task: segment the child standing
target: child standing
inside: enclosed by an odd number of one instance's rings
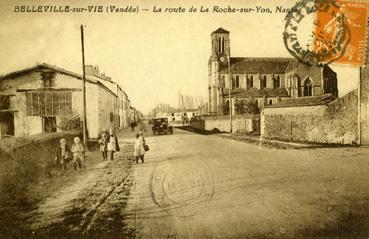
[[[108,157],[110,160],[114,160],[114,154],[116,151],[120,151],[119,145],[117,137],[114,132],[114,131],[111,127],[109,130],[109,135],[107,137],[107,143]]]
[[[84,148],[82,144],[80,143],[80,139],[79,137],[75,137],[74,139],[74,143],[71,148],[71,152],[73,153],[73,160],[75,172],[77,169],[77,165],[81,171],[83,167],[84,169]]]
[[[66,169],[66,164],[68,159],[70,159],[71,153],[70,155],[70,150],[68,146],[65,138],[61,138],[63,139],[60,139],[60,143],[57,149],[56,153],[55,160],[58,166],[60,166],[63,171],[67,170]]]
[[[102,152],[103,161],[107,159],[107,143],[108,145],[107,136],[108,136],[106,132],[103,132],[101,135],[101,139],[99,140],[100,150],[101,154]]]
[[[144,144],[143,139],[138,132],[136,135],[136,139],[134,145],[134,156],[136,159],[136,164],[138,164],[139,159],[141,159],[143,164],[144,162],[144,154],[145,152],[143,144]]]

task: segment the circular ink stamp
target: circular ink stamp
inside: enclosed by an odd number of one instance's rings
[[[154,169],[151,175],[149,184],[151,197],[154,203],[169,214],[172,215],[184,217],[194,215],[199,211],[204,209],[211,200],[214,193],[214,184],[212,175],[208,167],[199,156],[190,156],[190,158],[171,160],[161,163]]]
[[[340,2],[331,0],[302,0],[296,4],[287,15],[285,19],[285,30],[283,34],[284,43],[288,51],[301,62],[311,65],[321,65],[321,64],[334,62],[343,56],[350,41],[350,33],[345,16],[344,12],[340,6]]]

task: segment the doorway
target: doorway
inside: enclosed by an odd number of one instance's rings
[[[44,133],[58,132],[57,131],[56,117],[43,117],[43,129]]]
[[[14,136],[14,117],[13,113],[9,112],[0,112],[0,133],[1,135],[5,135]]]

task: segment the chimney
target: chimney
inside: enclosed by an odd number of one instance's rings
[[[98,77],[100,73],[99,72],[99,67],[97,66],[90,65],[86,65],[85,68],[85,74],[88,76],[96,76]]]

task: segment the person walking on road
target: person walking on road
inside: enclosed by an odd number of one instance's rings
[[[139,135],[141,134],[137,133],[136,136],[134,147],[134,156],[136,159],[136,163],[137,165],[140,158],[142,162],[143,164],[144,162],[144,156],[145,152],[144,147],[144,138]]]
[[[118,140],[116,135],[115,134],[113,129],[111,127],[109,130],[109,134],[107,138],[107,145],[108,155],[108,159],[113,160],[114,160],[114,154],[115,152],[120,151]]]

